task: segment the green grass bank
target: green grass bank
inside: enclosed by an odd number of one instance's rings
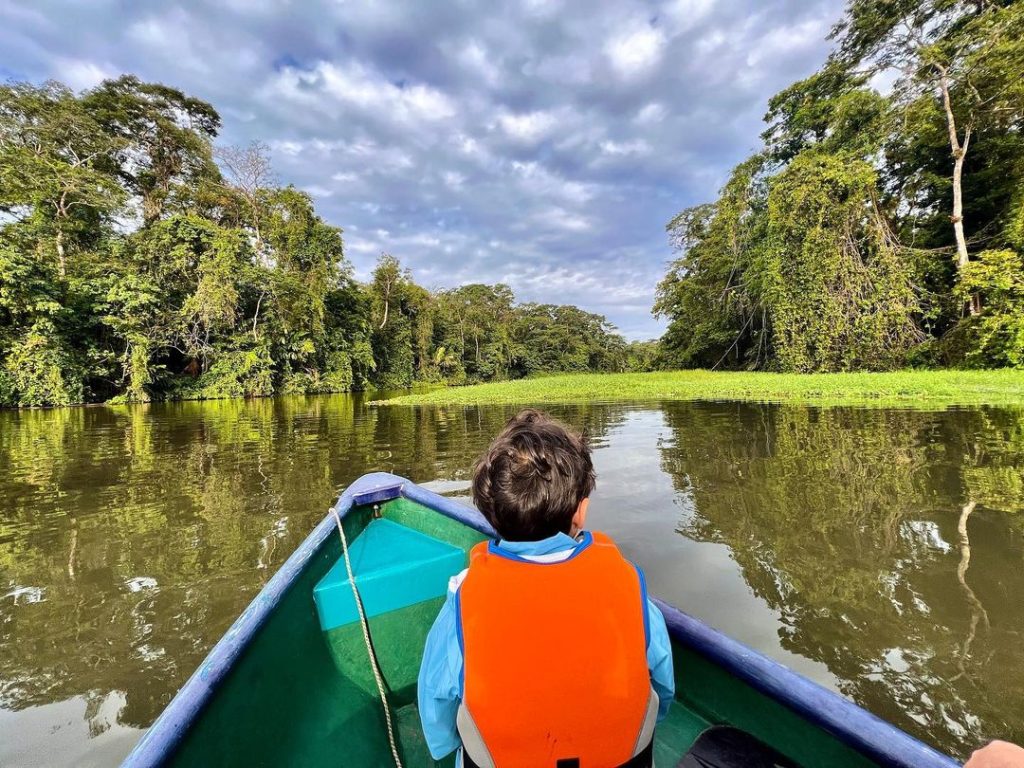
[[[785,374],[753,372],[715,372],[703,370],[613,374],[572,374],[440,389],[376,402],[383,405],[480,405],[679,400],[733,400],[804,403],[826,405],[856,405],[910,407],[936,407],[962,405],[1024,405],[1024,370],[988,371],[905,371],[881,373]]]

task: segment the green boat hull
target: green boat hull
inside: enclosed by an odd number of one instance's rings
[[[168,713],[171,723],[159,722],[126,762],[126,766],[161,765],[189,768],[204,766],[385,766],[392,763],[383,713],[370,673],[359,623],[322,632],[312,597],[313,589],[342,554],[338,535],[328,535],[325,521],[314,549],[307,553],[285,587],[272,597],[274,607],[234,652],[228,669],[198,693],[217,665],[201,668],[178,697],[196,696],[197,702],[186,716]],[[655,766],[674,766],[704,730],[714,724],[731,724],[745,731],[802,766],[864,767],[899,764],[872,759],[794,708],[752,685],[697,649],[673,639],[677,691],[668,718],[656,729]],[[388,685],[404,766],[454,765],[454,754],[436,763],[426,749],[415,703],[415,682],[425,638],[444,598],[435,598],[370,618],[374,643]],[[343,521],[349,543],[353,542],[377,515],[464,550],[485,537],[480,532],[404,495],[374,503],[352,504]],[[231,631],[248,631],[244,614],[222,642],[231,645]],[[939,761],[927,765],[954,765],[934,752]],[[260,611],[260,597],[250,609]]]

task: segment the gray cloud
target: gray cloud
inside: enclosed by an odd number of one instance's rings
[[[270,143],[279,177],[312,193],[323,216],[345,229],[347,251],[358,275],[366,278],[379,251],[388,250],[410,266],[420,282],[433,287],[480,281],[510,283],[521,300],[572,302],[606,315],[631,338],[655,337],[662,329],[649,315],[654,289],[670,256],[663,225],[679,209],[711,198],[731,167],[755,148],[768,97],[816,68],[827,54],[826,32],[842,12],[842,0],[672,0],[624,3],[465,0],[376,3],[250,0],[172,4],[126,0],[36,0],[32,5],[0,0],[0,78],[58,79],[81,89],[126,71],[170,84],[213,102],[224,118],[223,141],[237,143],[258,139]]]

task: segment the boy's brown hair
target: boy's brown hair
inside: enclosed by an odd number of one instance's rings
[[[570,532],[573,518],[581,501],[592,493],[596,479],[591,458],[591,450],[585,438],[541,411],[527,409],[512,418],[475,465],[472,489],[474,502],[503,539],[515,541],[536,541],[556,534]]]

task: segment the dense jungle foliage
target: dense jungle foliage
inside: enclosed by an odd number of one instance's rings
[[[652,345],[628,345],[603,318],[571,306],[518,304],[505,285],[471,285],[431,292],[416,284],[395,258],[382,254],[370,284],[357,283],[343,251],[342,231],[319,218],[307,193],[275,183],[266,146],[215,147],[221,119],[213,106],[172,88],[124,75],[78,95],[57,82],[0,86],[0,405],[57,405],[109,399],[210,398],[411,386],[415,382],[474,382],[561,371],[616,371],[649,367]]]
[[[844,17],[833,29],[836,48],[821,70],[770,99],[762,150],[735,168],[716,201],[681,211],[667,227],[680,254],[659,286],[655,311],[671,323],[662,341],[665,362],[678,367],[721,367],[802,372],[890,369],[903,366],[1024,367],[1024,2],[1005,0],[850,0]]]

